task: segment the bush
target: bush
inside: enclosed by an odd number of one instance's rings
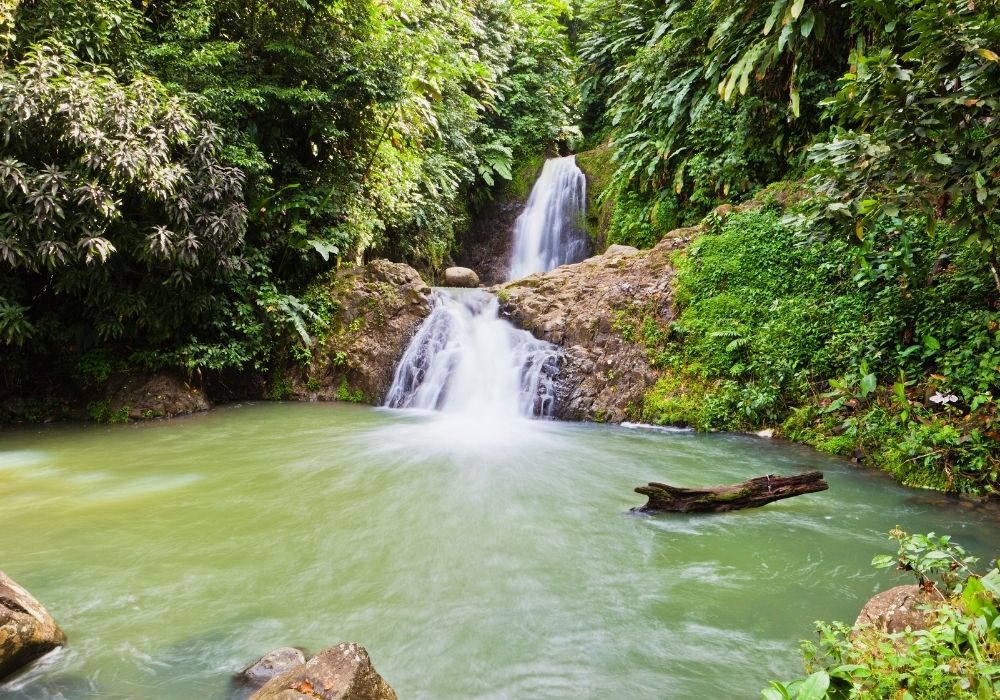
[[[896,567],[914,573],[920,586],[939,597],[941,602],[926,606],[932,617],[928,629],[888,633],[871,626],[854,629],[841,623],[817,623],[820,643],[803,642],[808,677],[787,683],[774,682],[761,693],[763,700],[822,700],[899,698],[906,700],[983,700],[996,697],[1000,689],[1000,570],[994,567],[983,576],[972,571],[977,561],[946,536],[910,535],[897,529],[889,534],[899,542],[897,555],[877,555],[871,563],[878,568]]]
[[[1000,480],[1000,455],[994,426],[1000,387],[1000,358],[995,336],[1000,322],[989,304],[989,272],[974,252],[959,254],[942,265],[940,249],[960,238],[959,232],[939,231],[933,240],[925,231],[920,246],[910,249],[908,264],[923,282],[916,287],[898,274],[891,260],[877,263],[860,259],[846,241],[805,241],[783,222],[781,211],[773,205],[711,221],[678,262],[674,298],[679,312],[667,333],[643,333],[643,339],[665,376],[648,394],[643,411],[647,421],[681,423],[707,430],[745,430],[784,423],[785,434],[835,454],[866,453],[874,463],[908,484],[969,493],[994,493]]]

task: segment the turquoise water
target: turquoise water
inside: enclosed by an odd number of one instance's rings
[[[852,620],[871,593],[906,580],[868,566],[874,553],[894,551],[884,533],[897,524],[911,531],[947,531],[972,551],[992,556],[1000,525],[972,511],[942,508],[876,474],[803,448],[746,436],[689,434],[606,426],[513,420],[486,425],[476,420],[336,404],[234,405],[199,416],[130,426],[56,426],[0,431],[0,567],[40,598],[66,630],[70,645],[0,689],[0,697],[16,700],[48,698],[227,699],[231,673],[273,647],[292,644],[316,651],[347,639],[366,645],[377,668],[404,699],[753,698],[768,680],[800,673],[797,640],[811,636],[813,619]],[[627,508],[645,502],[631,489],[650,480],[693,486],[731,482],[766,473],[785,474],[816,467],[825,471],[831,490],[724,516],[629,516]]]

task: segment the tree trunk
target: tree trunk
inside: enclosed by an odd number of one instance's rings
[[[763,506],[771,502],[804,494],[826,490],[830,487],[823,479],[823,472],[811,471],[799,475],[784,477],[771,475],[751,479],[740,484],[694,489],[686,489],[658,483],[650,483],[646,486],[637,487],[635,491],[648,497],[648,503],[640,507],[632,508],[633,512],[647,513],[662,512],[722,512]]]

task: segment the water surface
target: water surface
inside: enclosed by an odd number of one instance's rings
[[[884,533],[897,524],[912,531],[946,531],[975,552],[986,555],[1000,528],[969,511],[926,505],[921,493],[810,450],[744,436],[704,435],[515,419],[485,423],[473,416],[415,414],[339,404],[264,404],[233,406],[189,418],[126,426],[57,426],[0,431],[0,567],[34,593],[66,629],[71,644],[0,691],[4,699],[227,699],[230,673],[277,645],[300,645],[314,651],[347,639],[367,646],[378,669],[405,700],[753,698],[768,679],[799,674],[798,639],[811,636],[815,618],[851,620],[872,592],[906,580],[868,566],[873,553],[894,550]],[[686,486],[729,482],[767,473],[786,474],[813,468],[825,470],[832,489],[753,510],[718,516],[635,517],[625,511],[645,501],[631,489],[652,479]]]

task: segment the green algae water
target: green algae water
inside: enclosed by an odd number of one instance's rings
[[[753,698],[769,679],[800,674],[797,640],[811,636],[814,618],[852,620],[870,594],[907,579],[869,567],[872,554],[895,551],[884,533],[897,524],[911,531],[946,531],[977,554],[993,557],[1000,526],[973,511],[943,507],[872,473],[803,448],[746,436],[708,435],[528,420],[493,421],[334,404],[248,404],[182,419],[127,426],[49,426],[0,431],[0,566],[41,600],[67,632],[70,644],[0,689],[3,699],[229,699],[231,673],[277,645],[298,645],[314,651],[347,639],[366,645],[377,668],[404,699]],[[726,515],[637,517],[626,510],[645,501],[631,489],[650,480],[693,486],[732,482],[767,473],[787,474],[816,467],[825,471],[831,490]]]

